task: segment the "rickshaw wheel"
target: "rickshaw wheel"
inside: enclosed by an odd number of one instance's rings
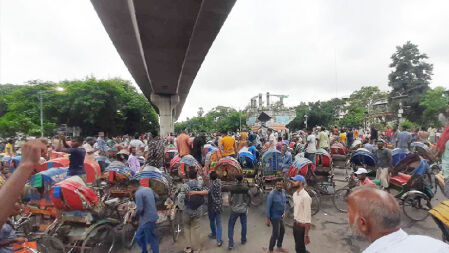
[[[347,205],[346,201],[348,196],[351,192],[351,189],[347,188],[342,188],[344,189],[340,189],[335,192],[332,199],[334,205],[338,211],[347,213]]]
[[[405,215],[409,218],[414,221],[421,221],[425,219],[429,216],[429,210],[432,209],[430,199],[420,194],[414,193],[413,193],[405,197],[402,201],[403,211]]]
[[[37,240],[37,250],[42,253],[65,253],[65,248],[63,243],[58,238],[51,236],[43,236]]]
[[[305,189],[308,193],[312,200],[311,209],[311,215],[313,216],[319,212],[320,208],[320,201],[319,194],[314,189],[306,187]]]
[[[125,248],[130,249],[133,247],[135,240],[135,236],[137,229],[135,226],[129,223],[127,224],[125,224],[120,231],[120,235],[122,240],[122,242],[125,247]]]
[[[294,219],[294,210],[293,199],[291,195],[287,195],[286,208],[286,210],[284,220],[285,225],[289,227],[293,227]]]
[[[170,220],[170,228],[172,235],[173,243],[176,243],[177,239],[178,241],[179,236],[182,231],[182,224],[181,215],[179,211],[177,209],[175,216],[173,220]]]
[[[252,187],[249,189],[250,201],[251,206],[255,207],[260,206],[263,202],[263,192],[260,188],[256,187]]]
[[[116,238],[115,237],[114,231],[112,226],[105,224],[97,227],[90,231],[83,242],[81,248],[81,253],[110,253],[114,247]]]

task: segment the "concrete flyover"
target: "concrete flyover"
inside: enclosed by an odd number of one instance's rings
[[[235,3],[236,0],[91,0],[94,7],[109,36],[126,66],[146,97],[156,106],[160,117],[160,135],[166,135],[173,131],[174,123],[180,114],[191,86],[202,63],[218,33]]]

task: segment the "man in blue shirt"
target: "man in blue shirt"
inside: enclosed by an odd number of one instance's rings
[[[136,232],[135,238],[138,244],[141,248],[141,253],[147,253],[147,244],[151,244],[151,249],[153,253],[159,253],[159,240],[155,234],[156,220],[157,222],[158,218],[156,207],[156,201],[159,197],[151,188],[147,187],[139,186],[139,181],[135,180],[130,182],[131,187],[139,187],[135,193],[136,207],[137,205],[136,214],[139,218],[139,226]]]
[[[69,158],[70,164],[69,162],[68,174],[66,175],[70,176],[81,175],[86,174],[84,166],[84,161],[86,153],[85,149],[81,147],[83,141],[82,137],[77,136],[73,138],[71,142],[71,146],[67,144],[65,137],[62,132],[59,136],[59,142],[57,146],[56,151],[60,152],[64,152],[70,154]]]
[[[281,151],[282,155],[282,159],[281,168],[283,172],[288,172],[289,169],[292,164],[292,155],[287,149],[287,144],[284,143],[282,146]]]
[[[285,231],[283,220],[284,215],[285,217],[286,201],[286,193],[283,187],[284,183],[281,181],[277,181],[275,187],[269,194],[267,198],[266,211],[266,225],[268,226],[272,225],[272,233],[269,244],[269,253],[273,252],[275,244],[277,244],[277,252],[288,252],[282,248],[282,244]]]
[[[396,147],[402,149],[409,149],[412,141],[412,137],[411,133],[407,131],[408,127],[405,125],[404,124],[403,128],[404,129],[397,134]]]

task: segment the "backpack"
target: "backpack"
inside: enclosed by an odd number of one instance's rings
[[[186,198],[185,203],[185,204],[189,209],[194,210],[198,209],[201,205],[202,206],[205,202],[204,196],[200,195],[193,195],[191,196]],[[203,190],[196,184],[193,184],[189,182],[187,184],[189,187],[190,191],[199,191]]]

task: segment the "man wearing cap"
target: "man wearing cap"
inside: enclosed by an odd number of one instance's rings
[[[293,187],[298,189],[293,193],[294,215],[294,219],[293,232],[295,243],[295,248],[297,253],[306,253],[306,245],[310,243],[309,232],[311,225],[311,209],[312,199],[304,188],[306,181],[304,177],[300,175],[295,175],[297,176],[290,178],[293,182]]]
[[[356,175],[359,180],[360,187],[361,186],[368,186],[377,188],[377,185],[367,177],[368,171],[364,168],[360,168],[353,174],[357,174]]]
[[[375,154],[377,158],[377,165],[376,180],[380,180],[380,184],[382,188],[387,189],[389,186],[389,168],[392,168],[392,152],[388,149],[384,148],[384,141],[382,140],[377,140],[377,144],[378,148],[375,153]]]

